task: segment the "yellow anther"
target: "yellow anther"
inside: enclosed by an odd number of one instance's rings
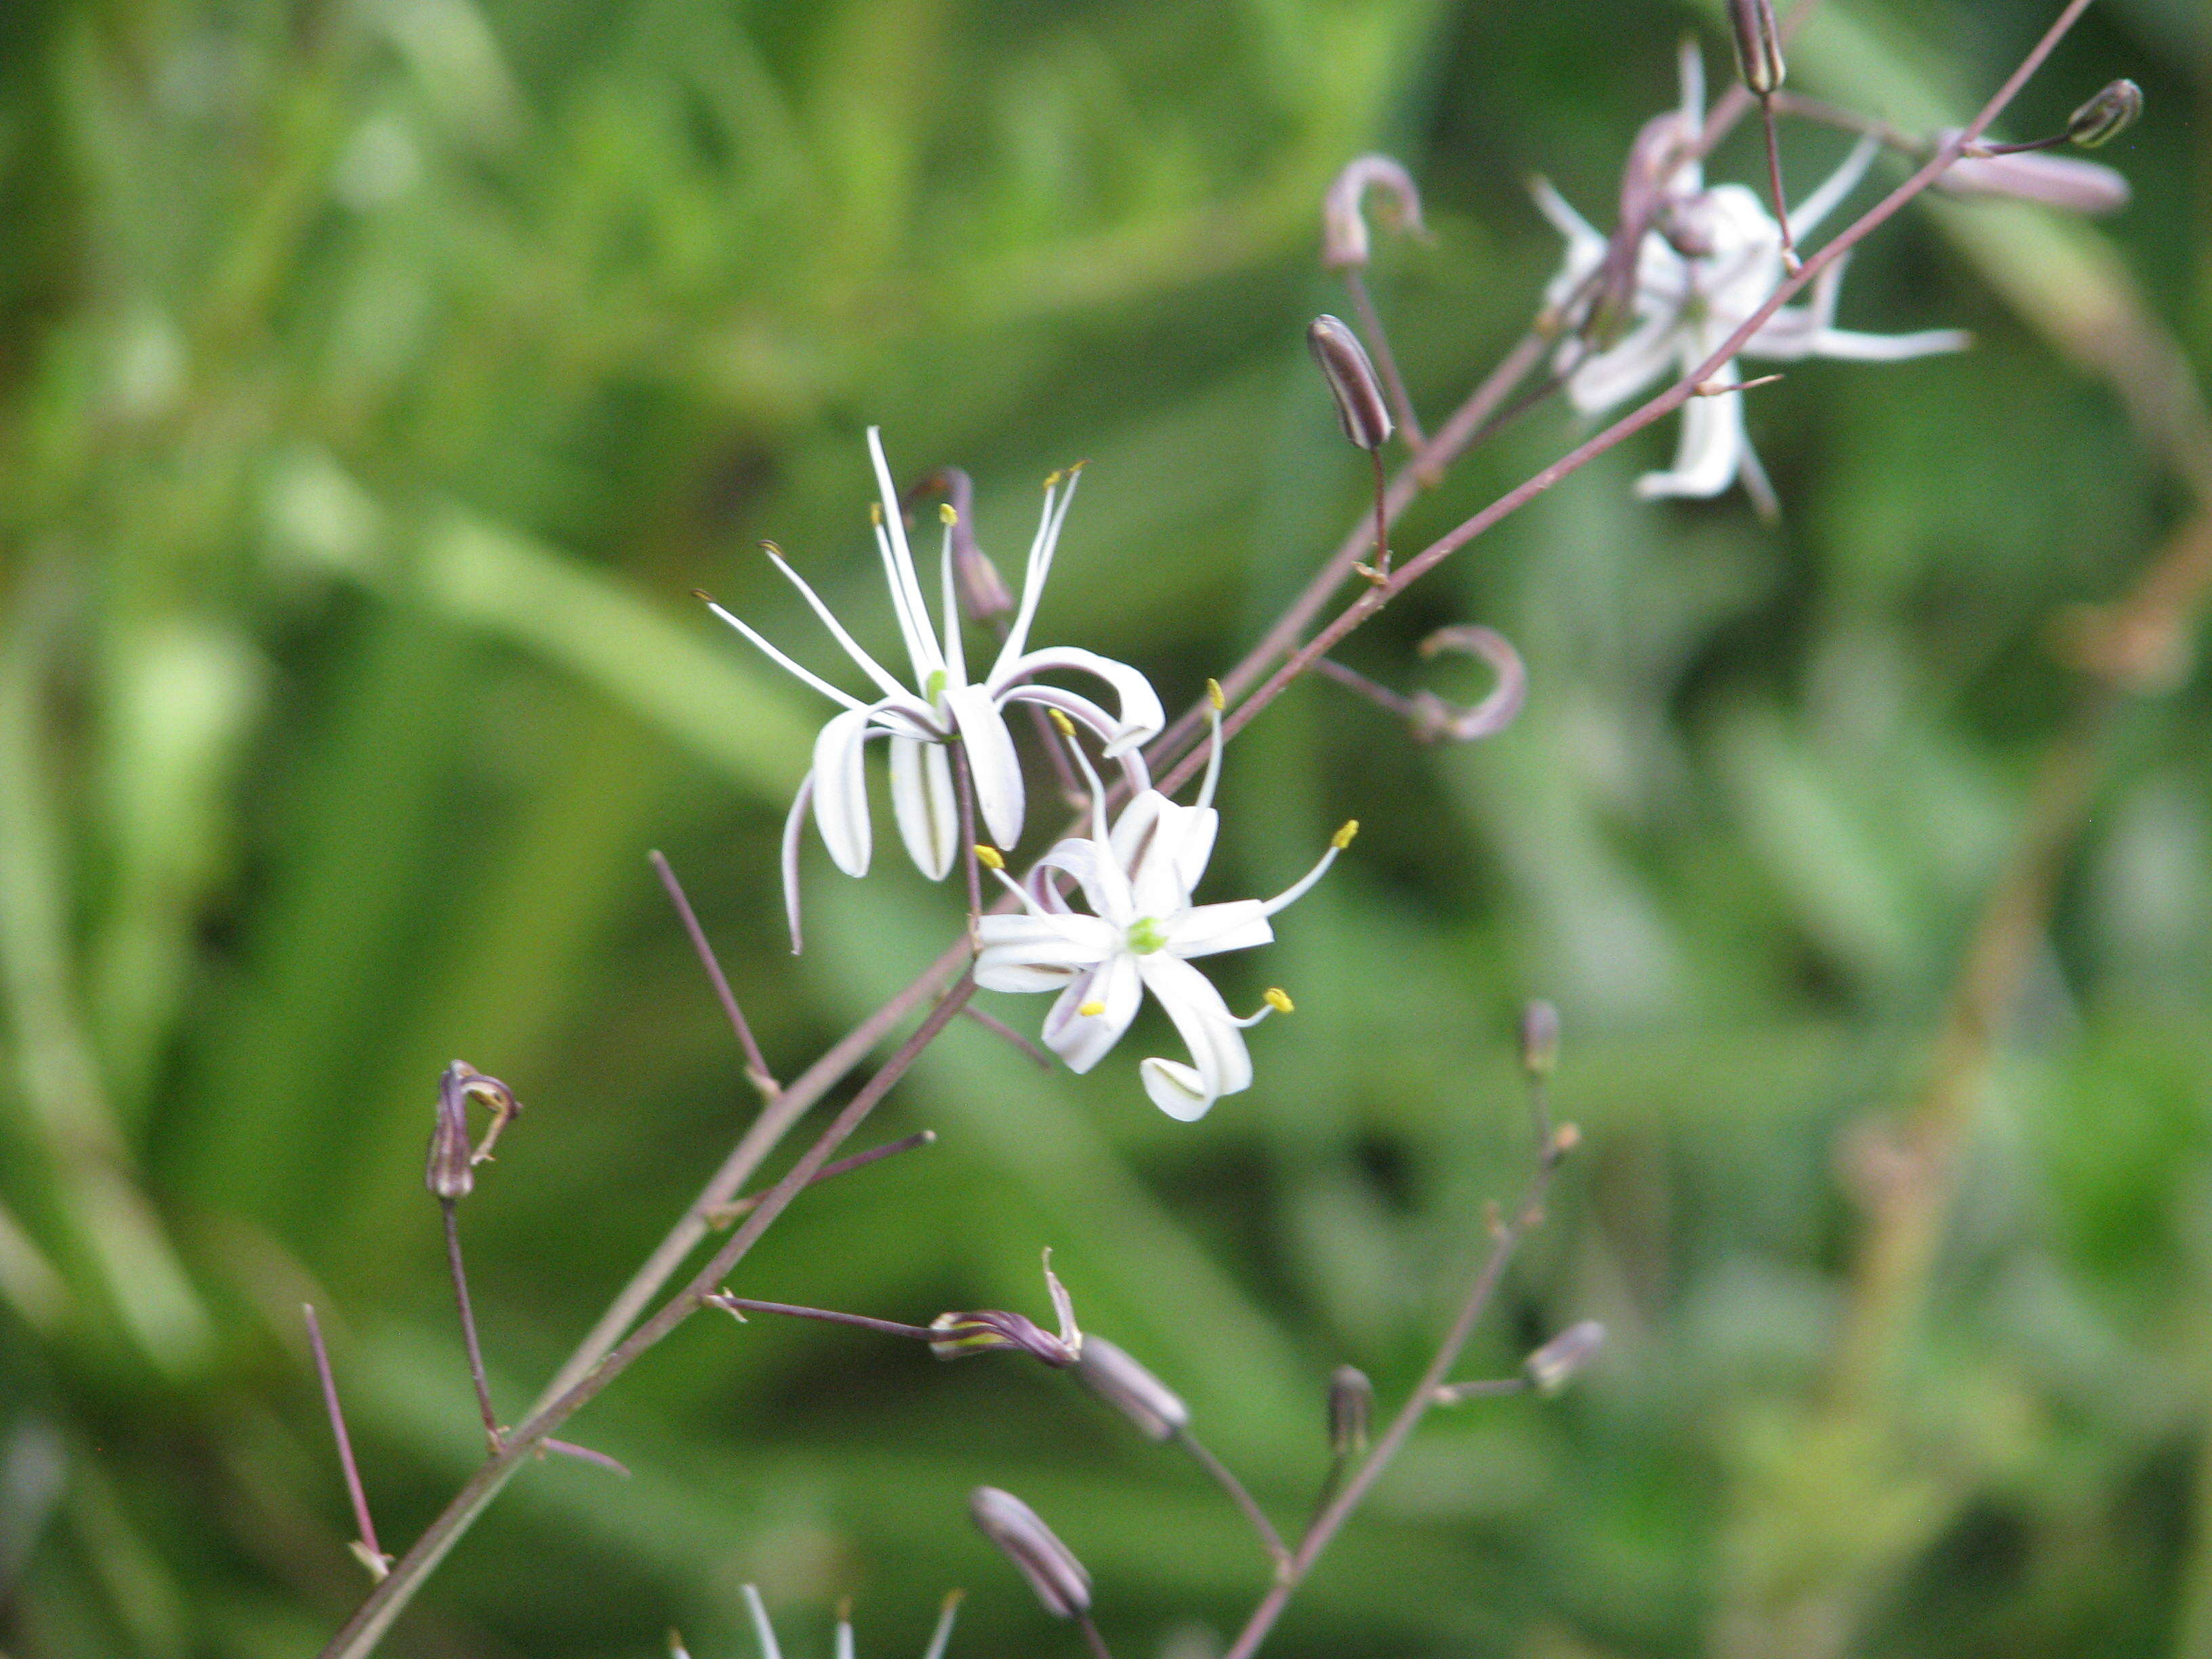
[[[1093,1000],[1080,1004],[1077,1011],[1079,1015],[1088,1018],[1095,1018],[1105,1012],[1105,1006],[1103,1002]]]
[[[1044,482],[1043,488],[1048,491],[1057,488],[1062,480],[1063,475],[1061,471],[1056,470],[1048,475]]]
[[[869,504],[869,511],[872,525],[880,527],[884,522],[883,510],[880,502],[872,501]]]
[[[773,559],[781,560],[787,556],[780,545],[772,540],[763,539],[759,544],[765,554]]]
[[[1280,1013],[1288,1014],[1295,1012],[1295,1005],[1287,993],[1279,988],[1270,988],[1263,993],[1263,1000],[1269,1007]]]
[[[1331,846],[1340,851],[1348,847],[1358,832],[1359,822],[1356,818],[1346,821],[1331,838]]]
[[[1062,737],[1073,740],[1076,736],[1075,728],[1070,718],[1061,710],[1056,708],[1048,708],[1047,713],[1054,728]]]
[[[1225,709],[1225,696],[1218,680],[1209,678],[1206,681],[1206,694],[1210,706],[1216,713]]]
[[[957,525],[958,519],[957,511],[949,503],[939,503],[939,514],[941,523],[948,527]]]
[[[1006,860],[999,850],[987,844],[976,843],[973,849],[976,860],[981,866],[994,871],[1003,871],[1006,867]]]

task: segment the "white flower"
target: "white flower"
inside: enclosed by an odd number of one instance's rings
[[[800,665],[739,618],[712,602],[709,608],[789,672],[845,708],[817,736],[811,769],[794,799],[783,834],[783,876],[794,951],[799,948],[798,854],[800,828],[810,799],[825,848],[838,867],[855,878],[867,872],[872,836],[862,753],[867,741],[881,737],[889,743],[892,802],[902,839],[916,866],[933,881],[947,874],[960,848],[959,812],[946,744],[963,744],[983,830],[998,847],[1011,848],[1019,838],[1025,812],[1024,779],[1003,709],[1010,702],[1030,700],[1054,708],[1100,736],[1110,757],[1134,749],[1158,732],[1165,720],[1158,696],[1139,671],[1089,651],[1068,647],[1029,651],[1027,641],[1080,469],[1047,480],[1042,517],[1030,550],[1020,605],[999,653],[981,681],[969,680],[955,594],[951,521],[947,516],[941,566],[942,634],[936,632],[908,546],[898,498],[875,427],[867,439],[882,502],[871,512],[893,607],[912,670],[913,689],[902,684],[859,644],[772,545],[769,555],[881,695],[866,703]],[[1118,714],[1060,688],[1031,683],[1034,675],[1056,670],[1086,673],[1107,683],[1117,696]]]
[[[1042,1026],[1042,1040],[1079,1074],[1095,1067],[1127,1030],[1148,988],[1190,1049],[1191,1063],[1147,1057],[1139,1069],[1150,1098],[1170,1115],[1188,1121],[1202,1116],[1218,1097],[1249,1088],[1253,1071],[1241,1030],[1291,1004],[1281,991],[1270,991],[1261,1010],[1239,1019],[1191,959],[1272,942],[1271,916],[1304,895],[1328,868],[1358,827],[1347,823],[1308,876],[1274,899],[1194,904],[1192,895],[1215,845],[1218,815],[1211,804],[1220,764],[1217,719],[1215,746],[1196,805],[1182,806],[1154,789],[1140,787],[1108,831],[1099,781],[1079,751],[1092,788],[1093,836],[1062,841],[1044,855],[1025,885],[1000,876],[1023,903],[1024,914],[984,915],[977,924],[976,984],[986,988],[1012,993],[1059,992]],[[1074,878],[1091,911],[1072,911],[1053,880],[1055,871]]]
[[[1706,188],[1694,158],[1674,168],[1665,181],[1661,204],[1639,246],[1629,313],[1634,325],[1617,343],[1592,353],[1579,338],[1563,343],[1557,362],[1571,402],[1585,414],[1612,408],[1662,380],[1689,373],[1711,357],[1784,281],[1782,231],[1753,191],[1733,183]],[[1962,349],[1970,337],[1952,329],[1888,337],[1838,330],[1833,322],[1844,262],[1838,260],[1816,277],[1808,306],[1779,309],[1741,348],[1746,356],[1786,361],[1815,357],[1887,362]],[[1674,467],[1641,477],[1635,489],[1642,497],[1713,497],[1741,477],[1763,508],[1771,507],[1772,495],[1744,431],[1741,393],[1722,390],[1687,402]],[[1567,240],[1566,261],[1546,292],[1548,303],[1571,316],[1586,283],[1603,264],[1608,243],[1547,184],[1539,180],[1534,191],[1538,207]],[[1790,215],[1791,231],[1801,240],[1840,204],[1863,177],[1877,148],[1871,138],[1858,145],[1833,174]],[[1685,58],[1683,107],[1674,120],[1685,137],[1702,127],[1702,73],[1692,54]],[[1741,379],[1733,359],[1712,372],[1708,383],[1728,387]]]

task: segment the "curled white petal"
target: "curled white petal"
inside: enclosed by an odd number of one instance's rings
[[[1119,951],[1060,994],[1048,1014],[1042,1030],[1042,1040],[1074,1073],[1087,1073],[1108,1054],[1133,1022],[1141,1001],[1143,985],[1136,958]]]
[[[814,809],[817,825],[834,863],[849,876],[865,876],[871,860],[872,836],[863,756],[873,711],[865,708],[841,713],[821,728],[813,750]]]
[[[811,769],[796,792],[783,829],[781,849],[781,865],[787,923],[793,955],[800,954],[803,948],[799,881],[799,848],[803,824],[812,799],[814,781]]]
[[[959,816],[950,763],[944,745],[893,734],[889,739],[891,798],[902,842],[917,867],[932,881],[944,879],[958,853]]]
[[[1636,482],[1636,495],[1645,499],[1674,497],[1704,498],[1719,495],[1735,481],[1747,443],[1742,423],[1742,393],[1725,391],[1711,396],[1691,398],[1685,406],[1674,465],[1670,471],[1648,473]],[[1734,381],[1736,372],[1732,362],[1717,373],[1723,382]]]
[[[1208,979],[1188,963],[1164,951],[1136,959],[1143,981],[1176,1025],[1193,1059],[1190,1065],[1153,1056],[1140,1062],[1139,1073],[1151,1099],[1170,1115],[1188,1122],[1204,1115],[1219,1096],[1249,1089],[1252,1076],[1249,1053],[1238,1024]]]
[[[975,971],[977,984],[984,988],[1002,992],[1030,993],[1060,989],[1073,977],[1088,971],[1115,950],[1119,942],[1117,931],[1091,917],[1071,915],[1047,920],[1030,915],[983,916],[978,922],[979,949]]]
[[[1119,713],[1115,732],[1109,738],[1104,752],[1111,759],[1131,748],[1147,742],[1165,726],[1165,714],[1158,695],[1145,675],[1133,667],[1080,647],[1059,647],[1031,652],[995,667],[988,681],[995,695],[1004,696],[1011,688],[1042,672],[1061,671],[1087,674],[1108,683],[1117,694]]]

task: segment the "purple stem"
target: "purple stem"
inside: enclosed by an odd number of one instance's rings
[[[325,1341],[313,1305],[302,1304],[313,1355],[362,1545],[370,1558],[381,1564],[388,1560],[379,1543],[343,1414]]]
[[[747,1078],[765,1099],[772,1099],[781,1090],[769,1070],[740,1006],[684,890],[666,858],[656,848],[649,856],[711,981],[718,998],[740,1042],[745,1057]]]

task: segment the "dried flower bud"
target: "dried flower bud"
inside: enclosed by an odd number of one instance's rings
[[[2139,86],[2130,79],[2116,79],[2075,111],[2067,122],[2066,135],[2077,146],[2090,148],[2099,147],[2132,125],[2142,115],[2144,96]]]
[[[941,1359],[955,1359],[986,1352],[1012,1350],[1023,1351],[1058,1369],[1076,1366],[1080,1352],[1019,1314],[1001,1310],[943,1313],[932,1322],[929,1329],[941,1334],[931,1340],[931,1352]]]
[[[1189,1424],[1189,1409],[1179,1397],[1118,1346],[1094,1334],[1086,1335],[1074,1375],[1095,1394],[1127,1416],[1150,1439],[1164,1442]]]
[[[1936,178],[1936,188],[1952,195],[2019,199],[2087,215],[2099,215],[2119,210],[2130,201],[2132,191],[2125,176],[2108,167],[2077,158],[2032,152],[1982,157],[1962,157]],[[1936,143],[1947,143],[1956,133],[1937,133]]]
[[[1091,1577],[1082,1565],[1027,1504],[1002,1489],[983,1486],[971,1492],[970,1511],[978,1528],[1028,1581],[1047,1611],[1058,1618],[1072,1619],[1088,1612],[1091,1603]]]
[[[939,514],[951,534],[954,580],[963,614],[973,622],[985,624],[1012,612],[1016,603],[992,561],[982,551],[973,536],[973,483],[966,471],[957,467],[943,467],[923,477],[908,493],[909,498],[935,494],[945,497]]]
[[[1309,345],[1328,385],[1344,434],[1356,447],[1370,452],[1377,451],[1393,433],[1393,423],[1370,358],[1354,332],[1339,319],[1325,313],[1309,325]]]
[[[506,1085],[477,1071],[465,1061],[455,1060],[443,1075],[426,1165],[425,1182],[428,1191],[443,1200],[456,1201],[469,1195],[473,1188],[473,1165],[489,1160],[495,1145],[509,1121],[522,1110],[520,1105]],[[481,1102],[492,1115],[481,1145],[471,1148],[466,1109],[471,1097]]]
[[[1534,1000],[1526,1005],[1521,1018],[1519,1036],[1521,1064],[1531,1076],[1547,1076],[1556,1066],[1559,1041],[1559,1018],[1556,1007],[1546,1000]]]
[[[1512,724],[1525,702],[1529,681],[1525,665],[1511,643],[1495,629],[1472,624],[1443,628],[1424,640],[1418,649],[1425,658],[1445,651],[1461,652],[1480,658],[1494,671],[1497,684],[1478,703],[1466,707],[1455,706],[1425,690],[1413,697],[1411,721],[1415,738],[1425,743],[1447,739],[1462,742],[1475,741],[1495,735]]]
[[[1781,88],[1785,76],[1779,30],[1771,0],[1729,0],[1729,10],[1740,74],[1747,88],[1763,98]]]
[[[1419,192],[1407,170],[1393,158],[1376,153],[1357,157],[1340,172],[1326,195],[1323,206],[1322,263],[1328,270],[1364,267],[1370,258],[1370,237],[1363,210],[1364,196],[1370,189],[1380,189],[1390,198],[1397,229],[1415,234],[1425,232]]]
[[[1606,1332],[1601,1322],[1584,1320],[1567,1328],[1528,1356],[1523,1368],[1540,1392],[1548,1395],[1558,1392],[1595,1358],[1603,1346]]]
[[[1340,1458],[1359,1455],[1367,1446],[1375,1393],[1370,1379],[1358,1369],[1346,1364],[1332,1373],[1328,1403],[1329,1445],[1333,1455]]]

